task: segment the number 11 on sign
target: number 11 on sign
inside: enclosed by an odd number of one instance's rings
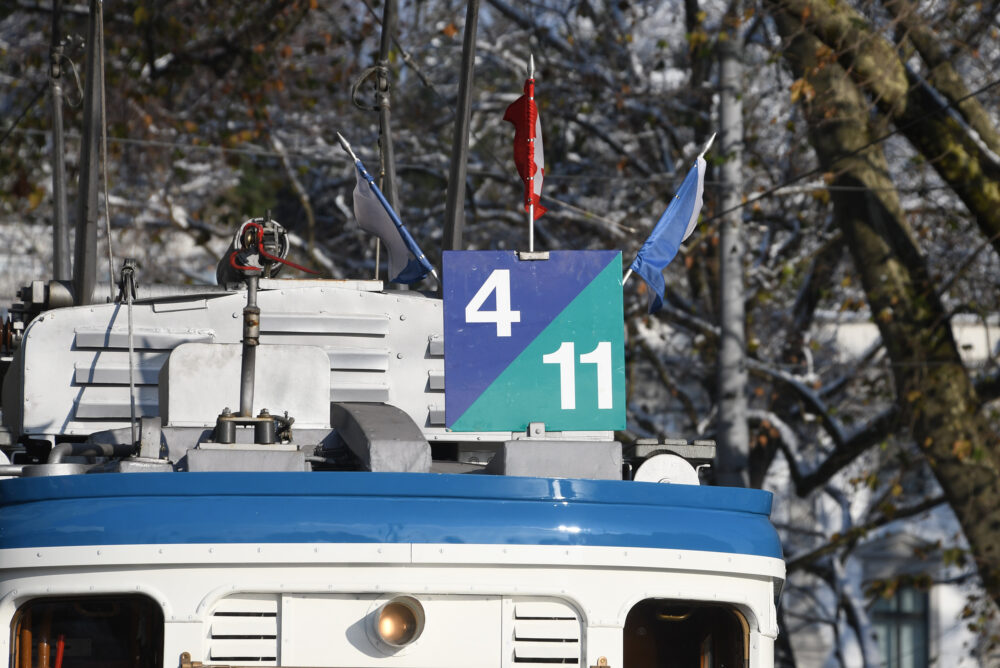
[[[542,356],[543,364],[559,364],[561,409],[572,410],[576,408],[576,359],[574,342],[563,341],[556,351]],[[613,409],[612,373],[611,362],[611,341],[601,341],[593,351],[579,355],[580,364],[596,364],[597,382],[597,409]]]

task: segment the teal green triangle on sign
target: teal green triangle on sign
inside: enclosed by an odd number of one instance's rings
[[[529,344],[469,407],[451,427],[456,431],[513,431],[527,429],[530,422],[543,422],[547,431],[595,431],[623,429],[626,423],[623,301],[621,259],[620,254]],[[524,416],[522,423],[511,424],[511,415]]]

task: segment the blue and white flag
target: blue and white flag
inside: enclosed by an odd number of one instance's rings
[[[388,256],[388,274],[390,282],[401,283],[413,283],[423,278],[430,272],[437,278],[436,272],[405,226],[401,221],[359,159],[355,159],[357,178],[357,184],[353,194],[355,215],[361,228],[379,238],[385,246]]]
[[[703,203],[704,180],[707,165],[704,156],[714,138],[714,134],[689,172],[674,197],[639,251],[630,268],[645,281],[650,290],[648,312],[653,313],[662,307],[665,290],[665,284],[662,273],[668,264],[674,259],[682,242],[690,236],[696,226]]]

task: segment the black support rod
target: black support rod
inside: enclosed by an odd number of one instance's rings
[[[477,28],[480,0],[469,0],[467,6],[461,70],[447,193],[443,246],[443,250],[461,250],[463,246],[465,188],[471,109],[471,97],[474,73]]]
[[[72,279],[69,244],[69,233],[66,210],[64,140],[63,127],[62,54],[63,48],[60,31],[60,19],[62,0],[53,0],[50,51],[50,84],[52,119],[52,146],[54,217],[53,224],[53,277],[59,281],[68,281]]]
[[[99,143],[102,123],[100,92],[102,87],[103,73],[100,66],[102,59],[99,55],[103,45],[99,34],[98,14],[102,8],[101,0],[90,0],[87,39],[87,68],[84,98],[84,125],[82,133],[79,164],[81,170],[77,198],[73,277],[75,304],[91,304],[96,280],[97,246],[97,203]]]
[[[390,111],[389,53],[396,28],[398,11],[398,0],[386,0],[383,15],[381,40],[378,60],[376,101],[379,112],[381,162],[382,166],[382,179],[381,189],[392,207],[398,211],[394,155],[391,132]]]

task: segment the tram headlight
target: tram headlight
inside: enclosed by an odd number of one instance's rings
[[[425,625],[425,616],[423,608],[418,600],[410,596],[397,596],[382,604],[371,616],[373,634],[376,639],[393,650],[405,647],[413,643],[420,637]]]

